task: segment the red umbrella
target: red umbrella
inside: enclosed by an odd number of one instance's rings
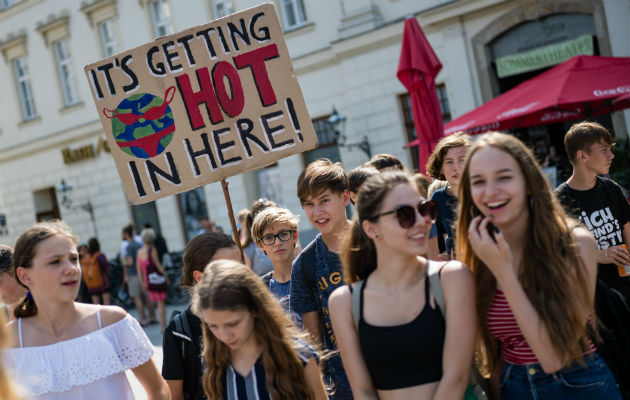
[[[398,78],[410,93],[414,122],[418,137],[419,138],[406,146],[419,145],[419,171],[426,174],[425,166],[429,156],[443,132],[442,115],[435,88],[435,77],[441,69],[442,65],[425,36],[416,18],[412,16],[405,19],[402,45],[397,74]]]
[[[475,135],[489,130],[507,130],[519,127],[548,124],[568,120],[583,119],[612,112],[629,106],[628,95],[630,91],[630,58],[588,56],[577,56],[526,81],[479,107],[449,122],[445,127],[444,135],[464,130]]]

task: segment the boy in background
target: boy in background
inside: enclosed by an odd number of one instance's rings
[[[298,238],[298,226],[299,218],[286,208],[270,207],[260,212],[253,220],[252,231],[252,237],[256,244],[269,258],[273,265],[273,270],[262,276],[261,279],[279,301],[285,311],[290,312],[290,289],[292,265],[295,255],[294,251]]]
[[[564,141],[568,158],[573,168],[571,177],[555,190],[567,213],[580,220],[595,237],[598,248],[598,277],[611,287],[620,291],[626,298],[630,298],[630,275],[620,276],[617,265],[630,266],[630,256],[627,248],[622,247],[623,244],[630,246],[630,206],[618,184],[611,180],[597,175],[607,175],[614,156],[611,151],[613,141],[610,132],[599,124],[592,122],[581,122],[573,125],[566,134]]]
[[[302,316],[304,329],[325,350],[334,351],[338,349],[328,310],[328,298],[335,288],[343,285],[342,265],[338,254],[340,250],[343,237],[350,225],[346,215],[345,207],[351,202],[348,190],[348,179],[342,164],[333,162],[327,159],[319,159],[309,164],[298,178],[297,193],[308,220],[320,233],[300,254],[294,261],[291,275],[290,298],[290,310]],[[331,398],[335,400],[353,399],[352,394],[339,354],[335,353],[325,362],[324,375],[325,382],[332,385],[334,393]]]

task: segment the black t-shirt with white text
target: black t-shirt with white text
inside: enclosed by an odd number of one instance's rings
[[[569,215],[579,220],[593,235],[597,242],[598,249],[602,250],[612,246],[618,246],[624,243],[622,234],[624,225],[630,221],[630,206],[618,184],[609,179],[597,176],[595,187],[588,190],[576,190],[563,183],[555,190],[560,201]],[[620,277],[615,264],[598,264],[598,276],[604,280],[608,285],[620,291],[630,298],[630,277]]]

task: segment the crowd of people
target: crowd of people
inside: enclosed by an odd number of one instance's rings
[[[9,374],[29,398],[54,399],[104,398],[121,399],[133,397],[123,371],[131,369],[152,399],[459,399],[629,399],[628,373],[607,357],[616,350],[628,359],[618,341],[612,343],[603,315],[608,311],[598,299],[610,292],[627,299],[630,295],[630,261],[630,206],[620,186],[607,178],[612,158],[613,136],[600,124],[584,122],[573,125],[564,138],[567,156],[573,168],[572,176],[553,191],[529,147],[513,136],[493,131],[473,138],[458,132],[439,141],[426,167],[429,177],[409,174],[398,159],[380,153],[364,165],[348,172],[340,164],[322,158],[309,164],[298,177],[297,194],[307,219],[319,234],[302,249],[299,243],[298,217],[289,210],[262,198],[240,214],[240,244],[222,232],[203,231],[189,241],[184,252],[181,282],[168,282],[154,229],[144,228],[137,239],[132,226],[123,228],[124,280],[138,310],[139,322],[118,307],[108,306],[107,261],[94,238],[83,248],[63,221],[38,223],[21,234],[13,247],[0,246],[0,298],[11,321],[0,335],[16,339],[5,349],[0,376],[0,398],[21,398],[4,375]],[[164,308],[165,286],[178,283],[192,292],[191,304],[167,321]],[[151,358],[154,350],[141,326],[155,320],[154,302],[164,335],[161,377]],[[75,302],[82,278],[95,305]],[[349,221],[345,209],[353,203],[355,216]]]

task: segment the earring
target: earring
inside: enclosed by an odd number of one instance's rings
[[[530,193],[528,196],[529,207],[531,211],[532,208],[533,210],[533,199]]]
[[[375,238],[379,238],[379,235],[377,234],[375,234]]]

